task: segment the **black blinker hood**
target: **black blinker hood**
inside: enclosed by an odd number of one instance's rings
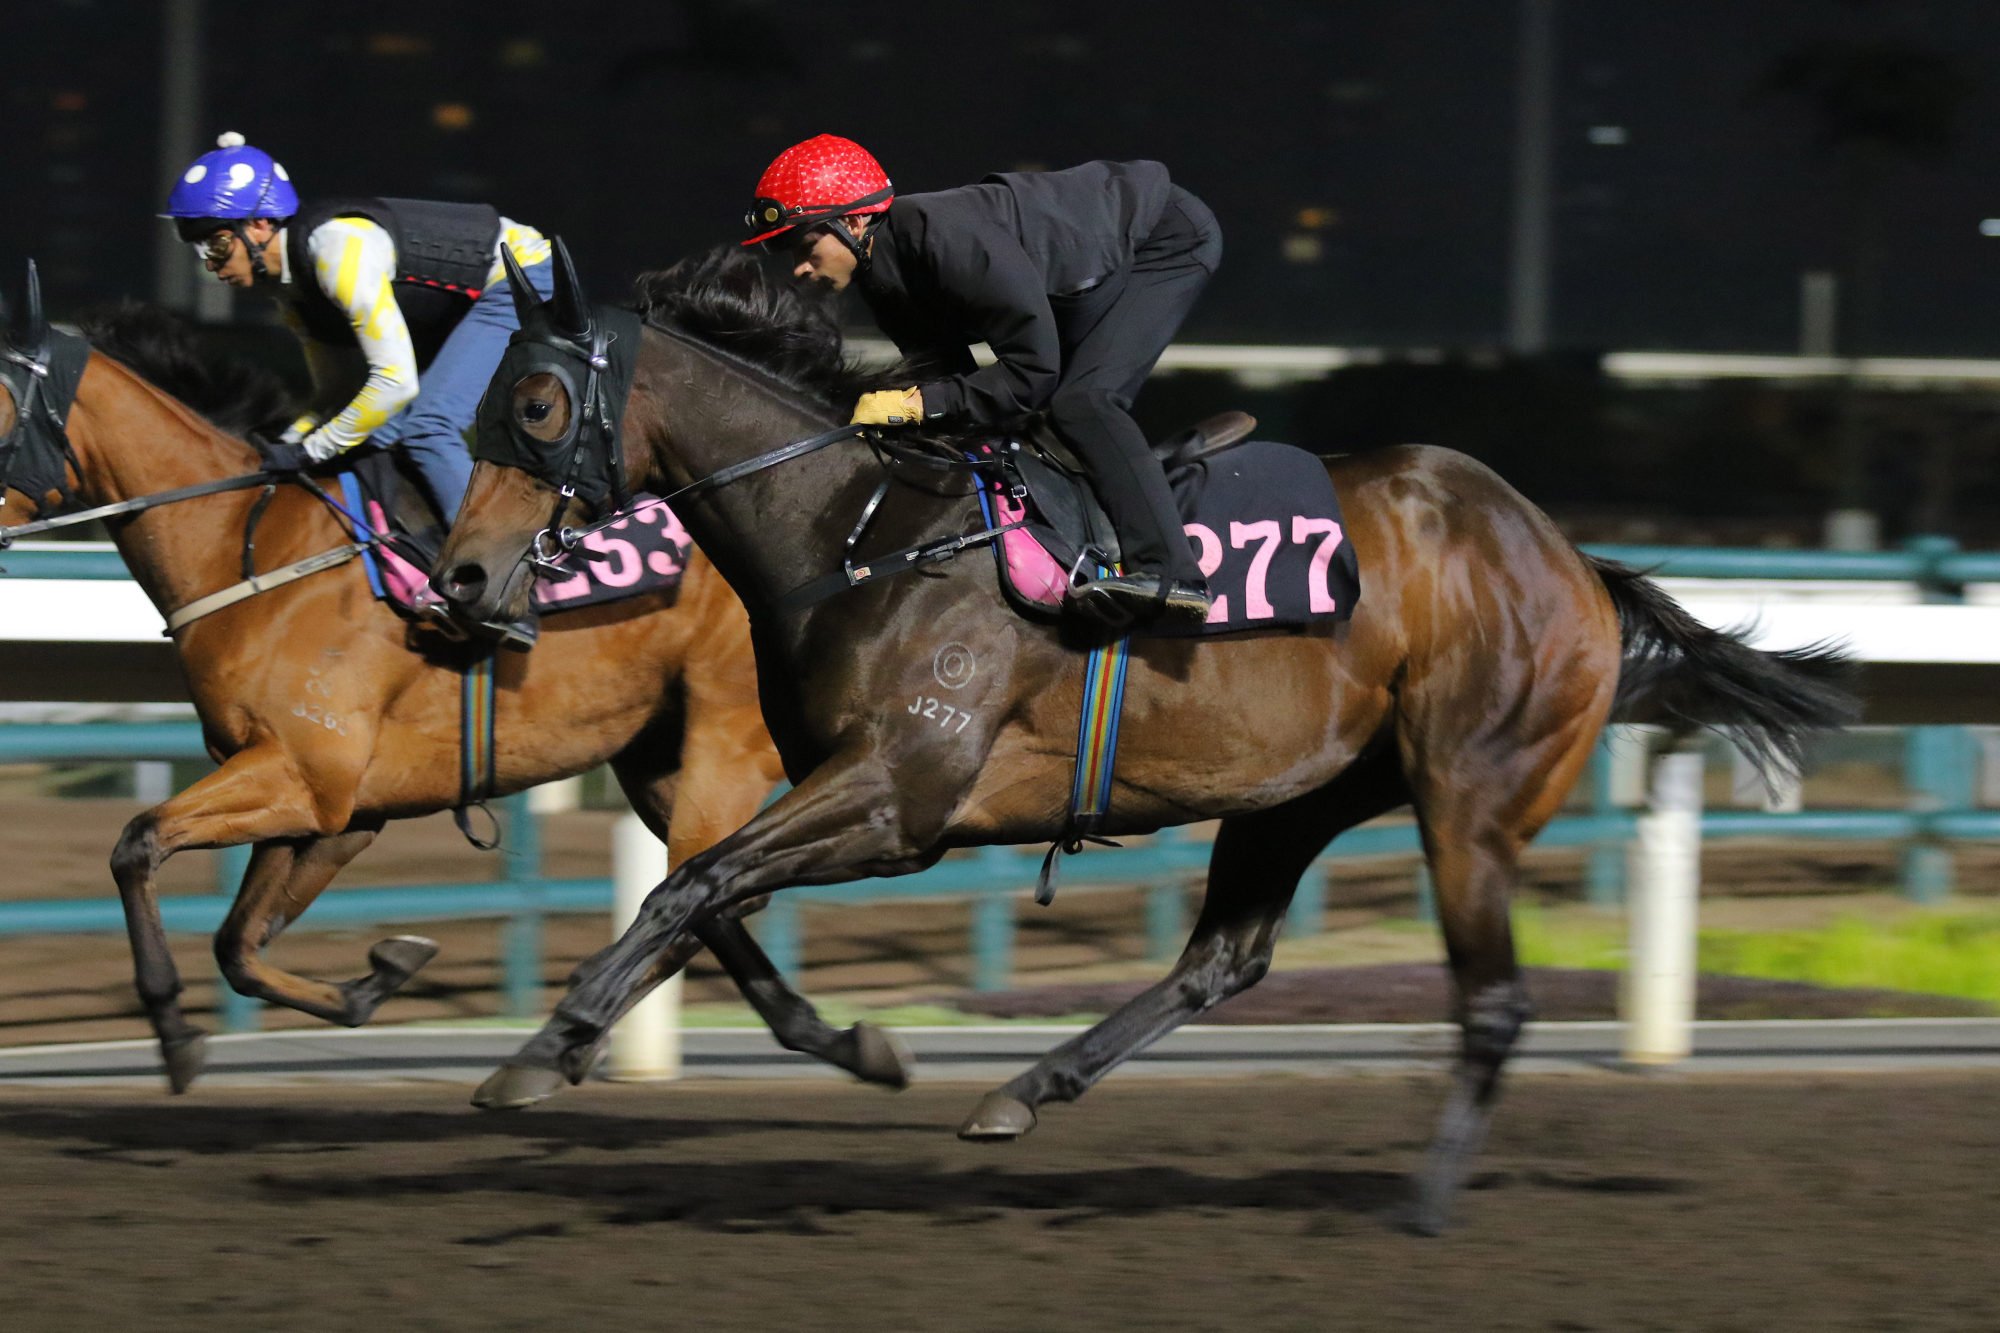
[[[473,451],[476,458],[523,471],[557,490],[567,486],[590,508],[602,514],[626,504],[620,435],[641,336],[641,322],[634,312],[612,307],[592,306],[588,329],[579,336],[556,330],[549,319],[531,316],[514,335],[493,376],[476,415]],[[547,442],[526,434],[513,419],[512,401],[515,385],[537,373],[550,373],[565,385],[571,407],[569,427],[559,439]],[[593,374],[592,355],[602,356],[605,366]]]
[[[39,509],[48,507],[51,493],[64,507],[73,501],[66,466],[72,454],[65,425],[92,348],[85,339],[50,329],[43,316],[37,271],[30,259],[23,304],[17,317],[10,321],[0,353],[0,381],[12,399],[17,419],[12,431],[0,441],[0,498],[8,488],[29,496]]]

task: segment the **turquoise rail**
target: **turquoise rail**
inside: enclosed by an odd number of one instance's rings
[[[509,1012],[531,1016],[539,1008],[542,918],[549,913],[610,911],[609,879],[551,879],[540,874],[540,829],[521,795],[503,801],[508,838],[493,881],[335,891],[322,897],[295,929],[497,918],[504,922],[503,964]],[[1713,809],[1702,816],[1705,839],[1791,838],[1904,843],[1906,892],[1931,902],[1950,890],[1950,845],[1964,840],[2000,840],[2000,812],[1973,809],[1971,739],[1958,727],[1910,728],[1905,756],[1915,800],[1904,810],[1814,810],[1795,814]],[[1011,979],[1017,905],[1036,876],[1036,849],[986,848],[949,858],[913,876],[787,890],[757,920],[757,933],[780,970],[796,977],[803,951],[803,910],[810,905],[950,898],[971,899],[974,984],[984,990],[1005,989]],[[1139,844],[1115,850],[1094,848],[1064,861],[1063,882],[1070,890],[1112,885],[1143,887],[1149,952],[1170,958],[1183,938],[1187,889],[1205,870],[1209,847],[1183,830],[1166,830]],[[0,760],[144,758],[191,760],[206,756],[194,722],[0,725]],[[1609,804],[1608,755],[1601,750],[1593,783],[1595,811],[1558,818],[1537,841],[1537,847],[1590,848],[1589,887],[1592,901],[1614,907],[1621,898],[1625,846],[1633,834],[1635,816]],[[1292,906],[1288,928],[1300,934],[1318,931],[1325,901],[1320,873],[1344,860],[1413,855],[1419,850],[1415,827],[1405,821],[1374,823],[1348,832],[1319,862]],[[0,902],[0,935],[121,931],[124,919],[115,898],[97,900]],[[225,915],[247,859],[247,848],[219,856],[217,893],[161,898],[162,917],[171,931],[212,933]],[[254,1025],[256,1006],[226,991],[225,1021],[234,1030]]]

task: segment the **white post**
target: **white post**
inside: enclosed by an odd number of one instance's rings
[[[657,1080],[678,1078],[681,1066],[680,1013],[682,978],[678,974],[643,999],[613,1029],[605,1073],[613,1080]],[[667,849],[646,827],[636,814],[627,812],[613,825],[614,939],[633,922],[645,898],[668,873]]]
[[[1739,749],[1732,748],[1731,800],[1734,805],[1778,813],[1796,813],[1803,809],[1802,781],[1797,774],[1781,775],[1775,792],[1767,787],[1763,777],[1747,754]]]
[[[134,776],[133,789],[134,799],[148,806],[153,806],[165,801],[174,794],[172,764],[168,761],[142,760],[134,762],[133,769]]]
[[[1640,818],[1630,866],[1629,949],[1622,999],[1625,1028],[1624,1058],[1632,1064],[1675,1063],[1690,1054],[1695,992],[1695,957],[1703,767],[1702,755],[1697,750],[1670,750],[1655,759],[1650,809]]]
[[[1609,797],[1611,804],[1623,810],[1646,804],[1648,770],[1655,742],[1666,734],[1661,727],[1642,724],[1612,724],[1607,730],[1610,736],[1611,762]]]
[[[581,809],[583,786],[582,774],[541,784],[530,789],[528,795],[529,810],[536,815],[568,813]]]

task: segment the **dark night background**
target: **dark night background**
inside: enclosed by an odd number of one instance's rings
[[[1358,447],[1418,435],[1479,453],[1566,517],[1681,513],[1723,536],[1817,539],[1810,516],[1839,503],[1880,509],[1891,537],[1918,528],[2000,538],[1991,394],[1968,390],[1894,394],[1759,382],[1635,390],[1598,374],[1594,353],[1611,350],[1797,352],[1802,273],[1839,275],[1843,354],[2000,358],[2000,239],[1980,227],[2000,214],[2000,6],[1989,0],[1556,0],[1552,273],[1546,354],[1507,355],[1509,235],[1513,210],[1520,0],[1327,0],[1235,6],[1130,1],[921,6],[681,0],[628,4],[206,2],[201,142],[234,128],[284,161],[303,191],[475,198],[568,239],[594,292],[617,296],[633,273],[732,235],[759,171],[780,148],[822,130],[868,144],[905,193],[957,185],[994,170],[1067,165],[1093,157],[1156,157],[1217,210],[1228,242],[1223,268],[1182,336],[1186,341],[1362,345],[1421,355],[1280,390],[1201,373],[1162,377],[1142,406],[1157,421],[1245,402],[1277,433]],[[56,314],[107,298],[153,295],[161,200],[162,6],[106,0],[47,0],[9,12],[0,258],[37,257]],[[238,299],[237,320],[266,319],[261,301]]]

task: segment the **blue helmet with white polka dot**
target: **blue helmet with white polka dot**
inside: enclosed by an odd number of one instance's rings
[[[230,132],[219,135],[216,149],[202,155],[184,171],[176,183],[163,216],[175,219],[247,220],[257,218],[285,219],[299,211],[299,197],[284,167],[264,151],[248,145],[241,134]]]

